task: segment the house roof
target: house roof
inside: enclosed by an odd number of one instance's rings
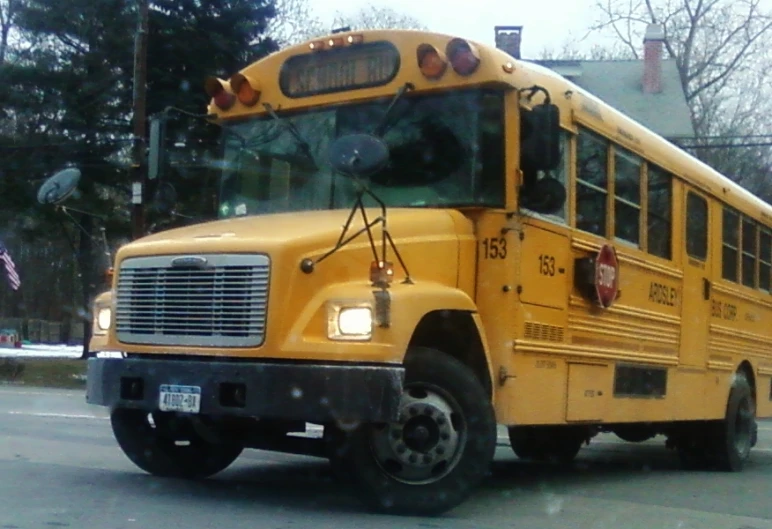
[[[691,137],[695,135],[688,107],[681,83],[675,60],[671,59],[662,59],[662,91],[658,93],[644,93],[642,88],[643,68],[643,60],[613,60],[609,61],[565,60],[552,60],[532,61],[551,69],[592,93],[599,98],[660,135],[669,138],[681,136]]]

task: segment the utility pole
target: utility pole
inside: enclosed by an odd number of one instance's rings
[[[146,150],[146,93],[147,71],[147,52],[149,8],[149,0],[137,0],[138,22],[135,38],[134,63],[133,118],[132,209],[132,235],[135,240],[144,235],[145,226],[144,211],[144,198],[147,181],[145,156]]]

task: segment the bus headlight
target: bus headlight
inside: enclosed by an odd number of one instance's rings
[[[110,328],[111,322],[111,308],[100,308],[97,313],[96,324],[96,328],[104,334]]]
[[[371,339],[372,335],[373,320],[372,309],[368,306],[350,306],[331,304],[328,308],[328,338],[334,340],[354,340],[365,341]]]

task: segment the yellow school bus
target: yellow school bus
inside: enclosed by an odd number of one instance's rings
[[[507,427],[512,448],[519,457],[568,463],[596,433],[611,432],[634,443],[662,434],[687,464],[739,471],[756,441],[756,417],[771,416],[772,337],[770,284],[772,208],[700,162],[555,73],[485,45],[450,36],[416,31],[344,31],[272,54],[225,79],[208,78],[209,119],[222,127],[220,219],[150,235],[122,247],[115,258],[112,291],[96,300],[95,349],[122,351],[124,357],[89,359],[87,402],[110,407],[114,435],[126,455],[141,469],[159,476],[204,478],[227,468],[245,448],[316,454],[328,458],[370,508],[386,512],[437,514],[463,502],[486,475],[496,445],[498,424]],[[305,432],[308,424],[323,426],[321,437]]]

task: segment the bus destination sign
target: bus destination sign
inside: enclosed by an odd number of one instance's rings
[[[280,72],[280,88],[287,97],[296,98],[352,90],[383,85],[392,81],[398,72],[400,64],[399,51],[388,42],[378,42],[293,56],[285,61]]]

